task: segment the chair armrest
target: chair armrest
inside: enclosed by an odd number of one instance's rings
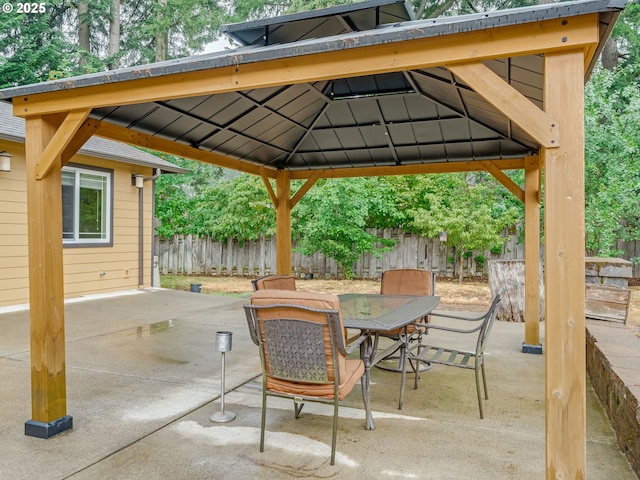
[[[345,350],[342,354],[348,355],[352,353],[365,341],[369,334],[365,333],[361,333],[350,337],[346,340]]]
[[[445,313],[434,310],[428,314],[432,317],[442,317],[456,319],[466,321],[478,321],[482,320],[486,317],[487,313],[483,313],[477,317],[471,317],[461,316],[450,314]]]
[[[472,333],[476,332],[482,328],[483,323],[481,323],[472,328],[467,329],[457,328],[441,325],[435,324],[432,322],[428,323],[413,323],[413,325],[426,331],[433,329],[457,333]],[[456,319],[465,320],[470,320],[459,317],[453,316],[447,316],[447,317]],[[479,318],[474,320],[480,320]]]

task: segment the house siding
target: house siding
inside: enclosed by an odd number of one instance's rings
[[[138,191],[131,183],[131,174],[141,173],[146,177],[152,176],[152,168],[101,159],[85,155],[75,155],[70,162],[79,165],[113,169],[113,246],[63,248],[64,266],[65,298],[69,298],[139,288],[138,229]],[[28,283],[29,272],[28,268],[26,174],[24,144],[0,140],[0,151],[6,150],[12,154],[11,172],[0,172],[0,306],[27,304],[29,300]],[[151,279],[152,205],[152,182],[145,182],[143,199],[144,207],[144,266],[143,287],[149,287]]]

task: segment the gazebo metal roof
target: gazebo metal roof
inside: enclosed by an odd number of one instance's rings
[[[166,100],[93,108],[91,118],[259,166],[293,171],[521,158],[538,152],[538,142],[445,67],[440,66],[368,75],[334,78],[317,81],[173,99],[169,91]],[[618,0],[578,1],[438,19],[403,21],[411,16],[405,3],[395,0],[371,1],[260,21],[224,26],[224,31],[250,46],[199,56],[4,90],[0,92],[0,100],[88,86],[113,84],[127,80],[245,64],[322,52],[332,52],[370,45],[402,43],[417,38],[446,36],[454,33],[469,32],[598,12],[600,16],[600,36],[606,39],[623,3]],[[543,55],[531,54],[488,60],[484,64],[539,108],[543,101]],[[587,73],[598,57],[593,54]]]

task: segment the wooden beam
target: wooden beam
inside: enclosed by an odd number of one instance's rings
[[[261,168],[257,165],[234,158],[225,156],[217,153],[200,150],[187,145],[160,138],[104,122],[100,122],[100,126],[96,134],[98,136],[145,148],[199,161],[238,171],[259,175]]]
[[[545,299],[546,457],[546,479],[586,479],[586,407],[585,274],[584,252],[585,246],[584,205],[584,51],[578,51],[544,55],[545,87],[544,104],[548,113],[559,122],[561,148],[541,149],[545,166]]]
[[[31,383],[32,409],[32,419],[25,424],[25,434],[45,438],[72,427],[72,422],[66,411],[65,333],[64,328],[64,290],[62,236],[62,206],[60,148],[56,148],[57,155],[51,159],[47,175],[38,180],[36,173],[44,153],[56,137],[56,122],[49,118],[36,117],[27,119],[25,143],[26,154],[29,272]]]
[[[480,163],[482,163],[484,168],[506,188],[518,198],[521,202],[525,203],[525,193],[523,189],[518,185],[509,177],[496,165],[490,161],[484,161]]]
[[[540,340],[540,301],[541,297],[540,286],[540,179],[540,164],[539,157],[532,156],[525,159],[525,196],[524,200],[525,206],[525,334],[523,351],[527,353],[542,353],[542,348]]]
[[[482,161],[452,161],[448,162],[394,166],[363,167],[336,169],[303,170],[291,172],[291,179],[303,179],[312,177],[319,172],[319,178],[346,178],[403,175],[428,174],[481,171],[485,170]],[[524,159],[518,159],[496,160],[490,161],[494,166],[502,170],[520,169],[524,168]]]
[[[191,72],[182,72],[151,77],[142,69],[138,73],[141,78],[73,89],[73,79],[67,79],[68,90],[19,97],[13,100],[15,116],[26,116],[79,109],[134,104],[162,100],[262,88],[340,78],[419,69],[465,62],[534,54],[577,48],[588,48],[599,41],[598,15],[594,13],[569,19],[563,24],[556,19],[510,26],[368,46],[360,46],[357,41],[345,41],[339,50],[298,55],[294,51],[286,52],[287,57],[273,59],[266,57],[251,63],[243,63]]]
[[[266,173],[264,169],[261,169],[260,175],[264,183],[269,196],[275,208],[277,209],[278,205],[278,199],[275,194],[271,185],[270,180]]]
[[[474,63],[446,66],[450,71],[511,120],[518,125],[542,146],[549,148],[559,146],[558,126],[556,122],[509,84],[483,64],[474,62]]]
[[[276,178],[277,170],[260,166],[215,153],[200,150],[186,145],[173,142],[122,127],[92,119],[88,119],[81,127],[62,156],[64,164],[69,160],[93,133],[98,136],[129,144],[167,153],[239,171],[258,175],[269,178]],[[342,178],[372,176],[383,176],[477,171],[481,171],[486,169],[480,161],[455,161],[435,163],[394,166],[368,167],[343,169],[328,169],[291,171],[291,179],[330,178]],[[524,159],[510,159],[489,161],[497,168],[503,170],[524,169]],[[309,184],[306,188],[305,193],[314,184]],[[72,148],[74,144],[78,144],[76,149]],[[55,115],[51,118],[60,118]]]
[[[49,173],[55,162],[60,160],[60,156],[72,140],[78,130],[86,120],[91,110],[89,107],[84,109],[73,110],[68,113],[65,119],[56,132],[43,151],[36,165],[36,178],[39,180],[43,178]]]
[[[180,144],[104,122],[100,122],[96,135],[118,141],[155,150],[227,168],[270,178],[276,178],[277,170],[260,166],[215,153],[203,151],[186,145]],[[353,177],[440,173],[476,171],[486,170],[480,161],[456,161],[437,163],[408,165],[335,169],[304,170],[290,172],[291,179],[328,178],[346,178]],[[491,161],[493,165],[502,170],[519,169],[525,168],[523,159],[517,159],[495,160]]]
[[[291,201],[291,208],[294,208],[300,200],[317,181],[321,176],[319,172],[314,172],[316,173],[307,179],[307,180],[300,188],[293,197]]]
[[[276,240],[277,262],[277,273],[283,275],[290,275],[292,271],[292,260],[291,256],[292,252],[291,225],[291,189],[289,172],[285,170],[278,170],[276,178],[276,187],[278,203],[276,211]]]
[[[89,119],[83,123],[62,153],[61,158],[61,164],[64,166],[70,160],[92,135],[96,133],[100,125],[100,121]]]

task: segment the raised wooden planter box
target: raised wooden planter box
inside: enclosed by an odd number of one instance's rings
[[[591,284],[587,284],[585,296],[585,314],[586,318],[626,323],[628,315],[630,299],[630,291],[626,289],[614,287]]]
[[[585,317],[592,319],[626,323],[630,300],[630,293],[628,289],[628,281],[632,274],[632,263],[626,260],[618,258],[609,258],[587,257],[585,261],[585,280],[586,284],[585,295]]]

